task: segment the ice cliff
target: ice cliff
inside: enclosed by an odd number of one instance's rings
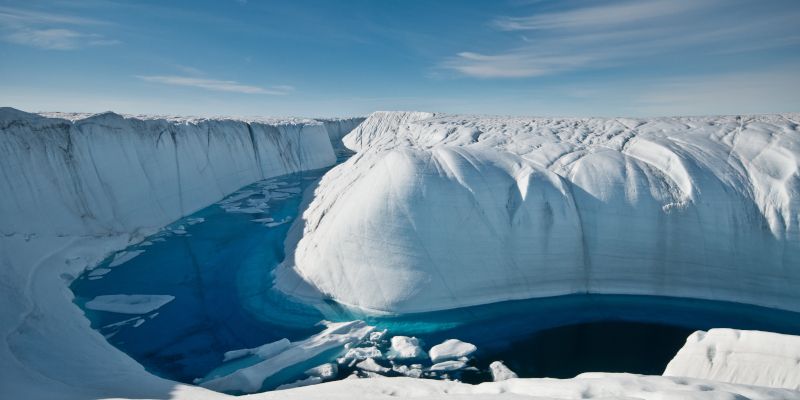
[[[330,137],[337,138],[345,134],[339,129],[351,129],[361,120],[255,120],[125,117],[110,112],[77,119],[49,118],[3,107],[0,111],[0,193],[1,233],[5,235],[19,234],[98,235],[157,229],[178,218],[216,201],[240,187],[258,180],[287,173],[330,166],[336,161]]]
[[[650,119],[536,119],[438,115],[423,113],[376,112],[342,141],[358,154],[325,175],[313,202],[304,215],[305,227],[294,257],[294,269],[324,295],[346,305],[373,312],[406,313],[445,309],[508,300],[578,293],[607,293],[675,296],[740,302],[800,311],[800,179],[800,131],[797,115],[654,118]]]

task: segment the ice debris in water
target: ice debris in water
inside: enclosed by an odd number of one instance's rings
[[[234,350],[225,352],[223,362],[248,356],[255,355],[263,359],[265,359],[275,355],[284,350],[290,346],[290,340],[284,338],[277,341],[268,343],[254,348]]]
[[[489,366],[493,381],[497,382],[506,380],[511,379],[518,378],[517,374],[511,370],[501,361],[494,361]]]
[[[131,260],[140,254],[144,253],[144,250],[135,250],[133,251],[123,251],[116,254],[111,262],[107,267],[112,268],[118,266]]]
[[[388,359],[414,359],[426,357],[425,353],[416,337],[400,336],[395,336],[391,338],[391,349],[388,355]]]
[[[465,357],[470,355],[477,350],[476,346],[470,343],[464,342],[457,339],[448,339],[442,343],[432,347],[429,352],[431,361],[437,363],[444,361],[457,359],[461,357]]]
[[[120,294],[116,295],[102,295],[96,297],[85,304],[85,308],[93,310],[119,313],[126,314],[145,314],[156,310],[175,299],[175,297],[170,295],[133,295]]]

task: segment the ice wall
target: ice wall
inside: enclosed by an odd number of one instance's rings
[[[668,376],[698,378],[724,382],[800,390],[800,337],[767,332],[726,329],[712,329],[707,332],[698,331],[691,335],[667,367],[663,375]]]
[[[295,271],[328,297],[363,310],[400,313],[438,310],[507,300],[586,292],[675,296],[733,301],[800,311],[800,178],[800,133],[797,115],[661,118],[649,119],[551,119],[503,118],[383,112],[374,114],[343,140],[346,145],[359,153],[324,176],[315,199],[304,215],[305,230],[295,255]]]
[[[343,135],[338,129],[351,129],[358,119],[335,120],[323,123],[312,120],[256,120],[127,118],[113,113],[95,115],[73,121],[59,118],[48,118],[4,107],[0,112],[0,183],[0,234],[99,235],[153,229],[210,204],[242,186],[267,177],[333,165],[335,157],[329,136]]]

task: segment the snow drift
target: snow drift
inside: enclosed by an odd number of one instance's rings
[[[525,119],[382,112],[373,114],[343,141],[358,154],[325,175],[305,216],[305,229],[295,254],[294,269],[306,280],[335,301],[367,311],[397,313],[422,312],[509,300],[577,293],[605,293],[672,296],[741,302],[800,312],[800,175],[800,135],[796,115],[635,119]]]

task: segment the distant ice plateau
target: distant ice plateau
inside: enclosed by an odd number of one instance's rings
[[[431,113],[377,112],[364,119],[220,119],[50,113],[43,116],[0,107],[0,334],[0,397],[34,399],[136,398],[221,399],[232,396],[159,378],[107,342],[89,323],[74,303],[67,285],[76,275],[179,218],[219,200],[247,184],[274,176],[333,165],[339,152],[356,151],[352,158],[325,175],[302,219],[292,221],[300,232],[278,278],[309,282],[306,294],[334,300],[365,312],[400,313],[446,309],[509,300],[572,293],[611,293],[677,296],[732,301],[800,311],[800,114],[630,119],[513,118],[440,115]],[[693,334],[662,376],[589,373],[565,380],[513,378],[514,373],[495,364],[499,381],[477,385],[407,378],[352,379],[247,396],[254,399],[496,398],[579,399],[591,398],[800,400],[800,344],[797,337],[761,332],[714,330]],[[278,365],[273,359],[225,379],[246,382]],[[286,358],[303,357],[302,347],[314,342],[286,344]],[[410,342],[397,342],[396,354],[425,354]],[[366,327],[356,323],[355,336],[369,333]],[[112,303],[130,306],[130,298]]]

